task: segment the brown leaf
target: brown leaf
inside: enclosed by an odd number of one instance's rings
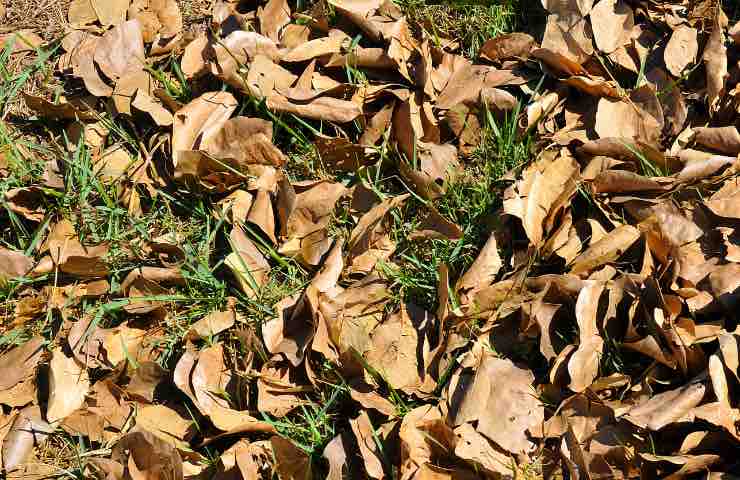
[[[81,28],[94,22],[98,19],[97,14],[93,8],[91,0],[72,0],[69,5],[68,16],[69,22],[73,28]]]
[[[24,464],[36,446],[43,445],[47,438],[55,429],[42,418],[41,412],[38,406],[30,405],[17,413],[10,428],[2,442],[2,453],[3,467],[5,471],[12,471]]]
[[[577,349],[572,355],[568,363],[568,370],[571,380],[569,388],[576,392],[581,392],[590,386],[598,374],[604,343],[597,326],[597,312],[601,295],[605,287],[603,282],[591,280],[585,282],[584,288],[579,293],[575,307],[575,313],[578,324],[579,334],[579,343]]]
[[[279,477],[282,480],[308,480],[313,478],[311,461],[309,456],[301,449],[294,445],[291,441],[279,436],[272,436],[270,440],[276,463],[275,467]]]
[[[454,452],[456,456],[472,464],[477,470],[480,469],[490,475],[496,476],[501,474],[505,478],[511,475],[512,471],[513,459],[499,449],[485,437],[476,431],[474,427],[469,423],[465,423],[455,429],[455,434],[458,438],[456,443]]]
[[[694,129],[695,137],[695,142],[700,145],[729,155],[736,155],[740,153],[740,134],[735,126],[726,126],[724,127],[699,127]]]
[[[363,273],[369,273],[378,261],[388,259],[395,249],[395,244],[390,240],[386,226],[386,218],[391,210],[403,204],[410,195],[406,194],[388,198],[377,205],[361,217],[354,229],[352,230],[348,244],[349,261],[351,265],[350,272]]]
[[[452,450],[455,439],[452,428],[446,423],[438,407],[423,405],[408,412],[404,417],[398,432],[401,451],[401,464],[399,470],[402,478],[411,478],[421,465],[427,464],[437,458],[448,455]]]
[[[655,395],[629,409],[624,418],[637,426],[655,431],[659,430],[669,424],[683,419],[692,420],[689,416],[691,410],[700,403],[706,391],[706,385],[700,382],[692,381],[679,388]]]
[[[393,314],[373,331],[371,339],[371,348],[365,355],[366,362],[385,379],[392,388],[407,391],[411,391],[423,381],[424,371],[423,358],[419,358],[419,352],[429,348],[425,343],[418,329],[429,314],[415,306],[402,304],[399,312]],[[409,308],[415,314],[413,320],[409,313]]]
[[[46,418],[51,424],[63,419],[83,405],[91,384],[85,368],[79,365],[73,357],[67,357],[61,349],[53,350],[50,364],[49,389],[49,396],[46,413]]]
[[[280,40],[280,44],[289,49],[292,49],[308,41],[311,31],[309,27],[305,25],[302,25],[291,23],[286,25],[282,32]]]
[[[347,123],[352,121],[362,115],[362,110],[361,106],[353,102],[330,97],[319,97],[304,103],[292,102],[282,95],[278,94],[272,94],[267,97],[267,107],[275,111],[285,113],[290,113],[311,119],[328,121],[339,123]]]
[[[232,327],[235,323],[237,316],[235,309],[228,309],[224,311],[217,311],[211,312],[204,317],[192,324],[185,338],[191,340],[206,339],[216,335]]]
[[[423,216],[417,230],[408,235],[410,240],[431,239],[441,239],[458,240],[462,238],[464,233],[458,225],[448,220],[441,215],[437,209],[429,204],[427,214]]]
[[[158,37],[170,38],[182,32],[183,24],[182,15],[176,0],[134,0],[129,7],[128,14],[128,19],[138,19],[142,25],[145,43],[156,42]]]
[[[562,15],[549,15],[547,21],[546,27],[542,43],[542,49],[553,53],[563,58],[568,62],[579,64],[583,64],[590,58],[594,51],[591,28],[589,23],[584,17],[570,17]]]
[[[371,163],[372,159],[366,156],[365,149],[362,145],[355,144],[344,138],[318,137],[315,142],[316,149],[322,163],[333,169],[349,172],[355,171],[363,166]]]
[[[0,282],[4,282],[10,279],[22,277],[28,273],[33,267],[34,263],[33,258],[26,256],[22,251],[12,250],[0,246]]]
[[[269,423],[261,421],[253,417],[247,412],[217,406],[210,412],[210,418],[215,427],[219,430],[226,432],[222,435],[227,435],[258,432],[263,433],[276,433],[275,428]],[[220,438],[220,435],[213,438]]]
[[[634,25],[634,16],[631,7],[627,5],[621,0],[600,0],[593,8],[590,13],[590,16],[594,39],[597,47],[603,52],[608,54],[613,52],[626,43]]]
[[[46,211],[43,207],[43,191],[40,187],[30,186],[10,189],[5,192],[4,196],[8,209],[32,221],[39,222],[44,219]]]
[[[680,77],[685,69],[695,61],[698,51],[697,30],[691,27],[685,25],[681,25],[674,30],[664,52],[664,59],[667,69],[673,76]]]
[[[89,0],[92,7],[99,21],[104,27],[118,24],[125,21],[130,0]]]
[[[522,58],[526,59],[532,49],[536,44],[534,38],[528,34],[515,32],[513,33],[499,35],[494,38],[488,40],[481,46],[479,55],[485,59],[494,62],[501,62],[505,60]]]
[[[659,136],[663,126],[663,115],[655,93],[648,84],[633,91],[630,94],[629,100],[615,100],[608,98],[600,98],[597,109],[595,129],[600,138],[614,137],[655,142]]]
[[[365,465],[365,469],[369,477],[378,480],[384,478],[384,473],[381,461],[381,453],[375,439],[376,437],[375,430],[366,412],[363,410],[357,418],[349,420],[350,424],[358,445]]]
[[[660,475],[666,480],[677,480],[685,478],[693,473],[704,472],[708,470],[710,466],[720,461],[721,457],[717,455],[706,454],[700,455],[657,455],[646,453],[641,453],[640,456],[645,462],[656,463],[668,463],[673,468],[680,466],[679,470],[673,472],[669,475]]]
[[[158,126],[170,126],[173,122],[173,116],[167,109],[142,90],[138,90],[131,106],[138,110],[149,114],[150,116]]]
[[[245,165],[250,164],[269,165],[279,167],[285,164],[286,158],[278,148],[272,143],[273,133],[272,123],[258,118],[236,117],[224,122],[218,130],[211,130],[208,136],[204,135],[199,149],[207,152],[212,156],[218,159],[231,161],[236,165]]]
[[[334,437],[325,447],[322,456],[329,462],[329,471],[327,475],[327,480],[343,480],[348,472],[349,470],[347,446],[345,444],[344,436],[341,434]]]
[[[291,18],[291,10],[286,0],[270,0],[262,9],[258,11],[257,15],[260,25],[260,30],[262,34],[271,39],[277,43],[280,41],[281,33],[282,29],[286,27],[290,22]]]
[[[728,74],[728,67],[727,50],[725,46],[725,40],[724,29],[726,20],[720,6],[718,6],[713,16],[710,37],[705,47],[702,59],[705,67],[706,73],[707,94],[710,112],[716,112],[719,107],[719,103],[724,93],[724,89],[725,79]]]
[[[257,381],[258,395],[258,409],[280,418],[283,417],[306,402],[297,394],[307,389],[307,388],[295,382],[296,372],[289,367],[285,362],[280,363],[273,361],[264,364],[260,372],[260,376]]]
[[[282,60],[286,62],[297,62],[306,61],[324,55],[341,52],[344,44],[348,41],[347,37],[339,35],[336,36],[322,37],[311,40],[292,49],[283,56]]]
[[[134,431],[124,436],[112,447],[111,458],[121,464],[126,465],[128,476],[133,479],[156,479],[183,480],[183,464],[182,459],[177,451],[173,446],[149,432],[143,431]]]
[[[518,454],[533,451],[534,445],[527,437],[526,431],[542,423],[544,416],[544,409],[531,387],[535,376],[529,371],[515,366],[511,361],[497,358],[484,350],[479,361],[473,364],[474,372],[457,374],[453,378],[448,389],[449,419],[453,425],[458,426],[466,422],[478,420],[478,431],[507,451]]]
[[[151,403],[154,399],[154,393],[157,388],[168,376],[168,372],[156,363],[151,361],[141,362],[131,376],[131,379],[125,389],[128,394]]]
[[[115,82],[131,70],[141,69],[145,58],[144,48],[141,28],[141,24],[136,20],[131,20],[117,25],[104,34],[97,43],[95,47],[94,60],[101,70],[107,77]]]
[[[666,185],[652,178],[640,175],[634,172],[623,170],[608,170],[598,174],[592,181],[592,185],[594,193],[614,193],[637,192],[658,192],[669,189],[670,185]]]
[[[230,237],[233,251],[226,258],[225,263],[230,269],[236,278],[243,292],[251,297],[256,296],[259,292],[261,287],[267,283],[270,269],[270,265],[262,254],[247,236],[241,227],[235,226],[232,230]]]
[[[184,417],[176,411],[164,405],[154,405],[138,404],[136,407],[136,413],[135,420],[138,428],[149,432],[161,440],[176,447],[187,447],[188,440],[195,434],[196,428],[193,420]]]
[[[497,241],[494,234],[491,234],[478,256],[470,267],[457,282],[456,287],[456,291],[473,289],[477,287],[479,289],[491,284],[502,267],[503,263],[498,251]]]
[[[254,58],[249,66],[249,70],[247,74],[247,83],[246,87],[250,93],[258,98],[265,98],[274,95],[277,90],[291,88],[298,79],[296,75],[274,63],[273,60],[264,55],[260,54]],[[288,99],[284,97],[275,101],[279,104],[282,102],[288,102]]]
[[[590,245],[588,249],[578,256],[572,263],[571,268],[571,273],[584,273],[592,270],[602,265],[613,262],[619,258],[630,246],[640,238],[640,231],[634,227],[627,225],[622,225],[610,232],[604,237],[598,241]]]
[[[554,160],[551,156],[543,155],[540,160],[525,169],[522,180],[507,190],[504,196],[504,212],[520,218],[528,238],[533,245],[539,246],[544,239],[545,220],[551,213],[552,208],[558,206],[558,200],[561,195],[571,189],[579,173],[579,166],[571,155],[559,155]]]
[[[385,397],[374,391],[374,387],[372,385],[359,381],[350,384],[350,394],[351,398],[360,404],[363,408],[375,410],[386,416],[393,416],[396,412],[396,407],[387,399]]]
[[[189,103],[177,112],[174,117],[172,140],[172,153],[174,166],[178,165],[181,152],[197,149],[200,144],[217,132],[230,116],[237,106],[237,102],[233,95],[227,92],[210,92],[202,95]]]

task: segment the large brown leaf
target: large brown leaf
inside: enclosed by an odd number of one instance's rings
[[[497,358],[488,351],[482,350],[478,361],[471,365],[474,369],[471,373],[461,373],[454,376],[448,389],[449,421],[456,426],[469,422],[478,421],[478,431],[504,449],[515,454],[530,452],[534,449],[534,444],[527,438],[527,430],[537,426],[544,420],[544,408],[535,394],[532,386],[534,375],[528,370],[517,367],[511,361]]]
[[[507,190],[505,194],[504,205],[504,212],[520,218],[525,231],[530,242],[536,246],[540,246],[544,239],[545,231],[545,219],[552,213],[551,209],[559,204],[558,200],[561,195],[571,190],[579,173],[579,168],[573,157],[569,155],[558,155],[554,159],[552,155],[543,155],[537,162],[529,166],[524,172],[521,180]]]
[[[74,357],[68,357],[61,349],[53,350],[49,368],[49,397],[46,412],[46,418],[51,424],[64,419],[82,406],[91,385],[86,368],[77,363]]]
[[[212,92],[206,93],[195,99],[178,111],[174,117],[172,140],[172,153],[174,166],[178,165],[182,151],[197,150],[202,142],[206,141],[209,136],[216,133],[231,115],[237,106],[236,99],[229,92]]]
[[[621,0],[600,0],[593,8],[590,13],[591,24],[596,45],[601,51],[608,54],[613,52],[627,43],[629,36],[634,25],[634,16],[631,7]]]
[[[669,72],[673,75],[679,77],[686,68],[695,61],[698,51],[697,30],[688,26],[683,25],[676,28],[673,32],[664,52],[664,61]]]
[[[106,76],[114,82],[132,70],[141,69],[144,63],[145,57],[141,26],[137,20],[131,20],[120,24],[105,33],[96,44],[94,58],[95,62]]]

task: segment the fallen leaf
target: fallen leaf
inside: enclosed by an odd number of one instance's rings
[[[590,16],[594,39],[597,47],[603,52],[608,54],[613,52],[626,43],[634,25],[634,17],[632,8],[621,0],[600,0],[593,8],[590,13]]]
[[[582,273],[590,271],[602,265],[613,262],[619,258],[630,246],[640,238],[640,233],[638,229],[629,225],[622,225],[610,232],[604,237],[590,246],[572,262],[571,269],[571,273]]]
[[[108,31],[100,38],[95,47],[94,60],[104,74],[111,80],[116,81],[130,71],[142,68],[145,57],[144,47],[140,22],[133,20],[118,24]],[[109,3],[99,0],[107,5]]]
[[[90,3],[98,19],[103,26],[115,25],[125,21],[130,0],[89,0]]]
[[[664,61],[669,72],[676,77],[680,77],[685,69],[695,61],[698,51],[697,30],[684,24],[674,30],[664,52]]]
[[[111,458],[121,464],[127,466],[127,470],[131,478],[153,479],[158,478],[162,479],[183,480],[183,465],[182,458],[174,447],[149,432],[143,431],[134,431],[124,436],[112,447]]]
[[[634,424],[641,427],[656,431],[671,423],[685,419],[692,420],[688,416],[691,410],[700,403],[706,391],[706,387],[704,383],[693,381],[679,388],[655,395],[629,409],[624,418]]]
[[[301,449],[294,445],[291,441],[279,436],[272,436],[270,442],[275,458],[275,467],[280,479],[291,480],[308,480],[312,478],[312,471],[310,457]]]
[[[5,436],[2,443],[2,453],[3,467],[6,472],[12,471],[23,465],[31,454],[35,447],[43,445],[48,437],[55,429],[42,418],[41,412],[39,407],[31,404],[16,414],[12,422],[12,426]]]
[[[194,340],[199,339],[207,339],[227,330],[233,326],[237,317],[237,313],[232,308],[224,311],[215,311],[208,314],[206,316],[192,324],[186,336],[186,339]]]
[[[474,372],[456,374],[450,383],[448,391],[449,421],[455,426],[477,420],[479,425],[476,430],[507,451],[517,454],[533,451],[534,445],[527,437],[526,431],[542,422],[544,418],[543,406],[533,393],[532,384],[534,377],[530,371],[515,366],[511,361],[497,358],[486,352],[482,352]]]
[[[331,36],[318,38],[297,46],[288,52],[283,56],[282,60],[286,62],[297,62],[306,61],[324,55],[341,52],[343,45],[347,42],[347,38],[342,36]]]
[[[727,50],[725,46],[724,23],[726,23],[726,18],[722,12],[721,7],[718,7],[713,15],[710,37],[705,47],[702,59],[705,67],[706,73],[707,94],[710,111],[714,112],[718,110],[720,100],[724,90],[725,79],[728,73],[728,69]]]
[[[365,469],[369,477],[375,479],[380,479],[384,478],[384,473],[381,461],[381,453],[375,439],[376,437],[375,430],[366,412],[362,411],[358,417],[349,421],[353,433],[358,445],[365,465]]]
[[[262,286],[267,283],[270,269],[270,265],[251,240],[250,241],[241,227],[235,226],[232,231],[230,237],[233,251],[226,258],[225,263],[229,267],[236,278],[243,292],[252,297],[258,295]]]
[[[604,289],[604,284],[598,281],[588,280],[578,295],[575,307],[575,311],[579,333],[579,343],[577,349],[572,355],[568,363],[568,370],[571,380],[569,388],[576,392],[581,392],[588,388],[598,375],[600,362],[604,347],[604,343],[598,328],[597,317],[597,310],[599,306],[599,299]]]
[[[568,155],[559,155],[554,159],[550,156],[543,156],[541,160],[531,165],[525,170],[522,180],[506,191],[504,197],[504,212],[517,217],[521,219],[527,236],[532,244],[539,246],[544,239],[545,220],[562,194],[571,190],[580,169],[572,156]]]
[[[86,368],[80,366],[73,357],[67,357],[61,349],[53,350],[50,363],[49,390],[49,396],[46,413],[47,422],[54,423],[64,419],[82,406],[91,385]]]
[[[174,116],[172,139],[172,148],[173,164],[177,167],[182,151],[189,151],[195,149],[211,135],[215,133],[230,116],[237,106],[237,102],[233,95],[227,92],[210,92],[202,95],[189,103],[177,112]]]
[[[525,33],[514,32],[516,33],[502,34],[488,40],[481,46],[479,55],[483,58],[493,62],[499,62],[516,58],[527,58],[529,53],[536,44],[533,37]]]
[[[10,279],[22,277],[28,273],[33,268],[34,262],[32,258],[25,255],[22,251],[12,250],[0,246],[0,281],[4,282]]]

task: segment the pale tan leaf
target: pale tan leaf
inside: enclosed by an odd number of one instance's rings
[[[698,49],[697,30],[684,24],[674,30],[664,52],[664,61],[669,72],[676,77],[680,77],[684,70],[696,60]]]
[[[74,357],[67,357],[61,349],[53,350],[50,364],[49,391],[49,398],[46,413],[46,418],[49,422],[53,423],[63,419],[82,406],[91,384],[86,369],[78,364]]]
[[[577,348],[570,358],[568,365],[568,370],[571,380],[569,388],[576,392],[581,392],[590,386],[597,376],[604,343],[597,326],[597,312],[601,295],[605,287],[604,282],[588,280],[578,295],[575,307],[575,313],[579,331],[579,343]]]
[[[594,38],[597,46],[601,51],[608,54],[613,52],[626,43],[634,25],[634,16],[631,7],[622,0],[600,0],[592,9],[590,15]]]

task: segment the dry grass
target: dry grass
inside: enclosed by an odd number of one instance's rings
[[[66,13],[71,0],[1,0],[6,2],[6,16],[0,27],[0,32],[11,32],[20,29],[32,29],[46,40],[50,41],[58,38],[64,34],[67,23]]]

